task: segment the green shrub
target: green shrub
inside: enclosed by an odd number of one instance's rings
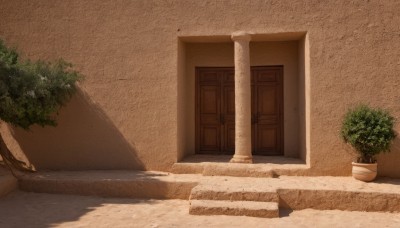
[[[344,119],[341,131],[341,135],[344,141],[354,147],[359,154],[358,162],[365,163],[373,163],[376,161],[374,156],[382,152],[388,152],[392,141],[396,136],[393,127],[395,120],[388,112],[378,108],[376,110],[365,105],[359,105],[353,109],[349,110]]]

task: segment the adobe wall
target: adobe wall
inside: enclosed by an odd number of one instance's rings
[[[309,52],[303,62],[309,62],[309,86],[304,93],[309,95],[305,103],[309,110],[304,112],[309,122],[300,128],[306,130],[306,150],[310,152],[309,162],[315,175],[350,175],[351,149],[338,138],[341,119],[349,106],[362,102],[389,109],[396,118],[400,117],[400,63],[400,31],[400,2],[395,0],[349,1],[310,1],[294,0],[272,1],[254,0],[246,2],[240,1],[129,1],[119,0],[115,1],[75,0],[67,1],[39,0],[34,2],[19,0],[10,1],[0,0],[0,36],[30,58],[52,59],[62,57],[71,62],[87,77],[81,85],[81,91],[68,106],[61,110],[59,128],[46,128],[34,127],[30,133],[14,130],[14,136],[28,157],[41,169],[96,169],[135,168],[158,170],[168,170],[181,154],[185,146],[178,139],[178,134],[182,134],[183,126],[178,124],[179,92],[177,74],[183,70],[178,65],[185,61],[178,58],[178,37],[189,36],[226,36],[237,30],[251,31],[258,34],[271,34],[285,32],[307,32]],[[392,152],[379,158],[379,174],[400,177],[400,139],[396,139]],[[400,130],[398,123],[395,130]]]

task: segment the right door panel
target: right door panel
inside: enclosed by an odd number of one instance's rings
[[[252,80],[253,84],[252,103],[254,105],[252,109],[253,115],[253,155],[283,155],[283,133],[282,129],[283,123],[283,87],[282,83],[283,71],[282,67],[252,67],[253,78]]]

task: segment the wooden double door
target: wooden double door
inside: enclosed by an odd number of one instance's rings
[[[203,154],[233,154],[235,147],[235,102],[234,79],[234,67],[196,67],[196,153]],[[251,107],[252,115],[251,119],[252,127],[252,155],[283,155],[283,66],[267,66],[265,67],[251,67]]]

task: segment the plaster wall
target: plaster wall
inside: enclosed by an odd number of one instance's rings
[[[80,86],[83,95],[76,96],[73,101],[61,110],[58,128],[46,128],[34,127],[27,133],[13,130],[13,136],[27,156],[41,169],[100,169],[135,168],[158,170],[168,170],[178,157],[178,116],[178,37],[213,37],[228,36],[236,30],[250,31],[256,34],[277,34],[295,32],[307,32],[309,56],[305,62],[309,62],[308,95],[306,101],[309,137],[306,141],[311,170],[315,175],[350,175],[351,149],[342,142],[338,135],[343,114],[353,105],[362,102],[388,109],[395,117],[400,118],[400,79],[399,75],[400,69],[400,2],[396,0],[306,1],[299,0],[205,1],[188,0],[164,1],[91,0],[83,1],[40,0],[36,1],[0,0],[0,37],[32,59],[53,59],[61,57],[76,64],[76,68],[86,75],[86,79]],[[400,177],[400,144],[397,138],[390,154],[379,156],[379,171],[381,175]],[[400,125],[396,124],[396,131],[400,131]]]
[[[183,159],[186,152],[190,151],[192,142],[191,137],[190,124],[190,116],[188,116],[188,106],[191,103],[188,103],[189,99],[186,95],[188,90],[187,85],[188,78],[184,76],[186,76],[186,56],[185,45],[182,41],[178,40],[178,54],[177,77],[177,128],[177,162]]]
[[[299,157],[309,165],[310,165],[310,160],[311,154],[309,149],[310,141],[310,101],[310,73],[309,48],[308,33],[298,42],[298,104],[299,110],[298,114],[299,122],[298,126],[300,135],[299,136]]]

